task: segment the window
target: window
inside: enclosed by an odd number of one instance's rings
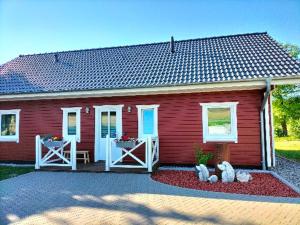
[[[224,103],[199,103],[202,107],[202,113],[203,135],[203,142],[205,143],[210,141],[212,142],[216,142],[220,141],[225,142],[233,142],[237,143],[237,120],[236,107],[239,102],[226,102]]]
[[[116,138],[116,111],[105,111],[101,112],[101,138],[106,138],[106,137],[109,132],[109,137],[112,138]]]
[[[75,136],[78,143],[79,141],[80,143],[80,113],[81,107],[74,107],[72,108],[62,108],[63,112],[63,138],[67,138],[66,139],[72,136]]]
[[[19,142],[19,116],[20,110],[18,109],[14,110],[0,110],[0,125],[1,123],[0,132],[0,141],[4,141]]]
[[[138,132],[139,138],[143,138],[149,136],[154,136],[152,137],[158,136],[158,109],[159,105],[137,105],[138,113]]]

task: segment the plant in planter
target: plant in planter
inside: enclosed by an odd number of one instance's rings
[[[50,135],[46,135],[42,137],[44,144],[44,145],[48,147],[52,147],[57,148],[62,146],[64,142],[62,137],[58,135],[54,136],[49,134]]]
[[[207,165],[208,161],[213,158],[213,154],[211,153],[205,153],[199,144],[195,144],[194,146],[195,152],[195,157],[197,166],[198,165],[203,164],[203,165]]]
[[[137,143],[137,140],[135,138],[131,138],[125,134],[119,139],[115,139],[116,145],[117,147],[122,148],[126,148],[130,149],[135,147]]]

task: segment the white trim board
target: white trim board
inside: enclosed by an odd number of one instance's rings
[[[206,83],[201,84],[181,85],[161,87],[145,88],[116,89],[84,91],[44,93],[25,94],[21,94],[5,95],[0,96],[0,101],[10,101],[29,100],[52,99],[66,99],[79,98],[102,97],[125,96],[147,95],[170,94],[190,93],[203,92],[210,92],[229,91],[248,90],[252,90],[261,89],[265,88],[266,84],[265,82],[266,78],[262,79],[257,80],[232,81],[228,82]],[[277,78],[273,78],[271,82],[272,85],[283,84],[291,84],[300,83],[300,76],[295,77]]]

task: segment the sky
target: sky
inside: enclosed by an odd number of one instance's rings
[[[115,46],[168,41],[172,35],[177,40],[206,37],[266,31],[275,39],[280,42],[300,45],[300,0],[247,0],[230,0],[210,0],[204,1],[178,0],[57,0],[0,0],[0,65],[22,54],[29,54],[71,50]]]

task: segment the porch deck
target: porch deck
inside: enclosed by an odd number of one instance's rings
[[[52,166],[42,167],[39,169],[36,170],[39,171],[46,171],[65,172],[91,172],[96,173],[107,172],[106,170],[105,172],[105,161],[99,161],[97,162],[93,162],[85,164],[83,163],[77,163],[77,168],[76,170],[72,170],[71,167],[62,167]],[[147,169],[143,168],[110,168],[112,169],[108,172],[124,173],[148,173]],[[157,166],[156,165],[153,169],[153,173],[159,167]]]

